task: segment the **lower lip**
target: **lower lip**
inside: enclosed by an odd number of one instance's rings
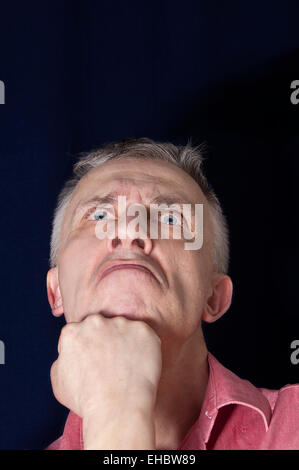
[[[145,268],[141,267],[142,266],[128,265],[118,265],[107,269],[101,274],[100,279],[101,280],[107,276],[109,274],[117,270],[128,269],[136,270],[144,272],[149,275],[152,276],[153,276],[151,272]]]
[[[101,314],[106,318],[124,317],[127,318],[129,320],[140,320],[141,318],[135,315],[130,312],[121,312],[123,313],[111,314]]]

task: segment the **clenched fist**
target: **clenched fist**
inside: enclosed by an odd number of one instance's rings
[[[106,425],[110,440],[114,422],[119,421],[121,416],[125,416],[127,411],[141,410],[145,416],[150,416],[153,410],[158,385],[161,373],[162,360],[161,355],[161,341],[152,328],[142,321],[132,321],[120,316],[111,318],[106,318],[99,314],[88,315],[81,323],[69,323],[62,329],[58,345],[59,357],[52,365],[51,372],[51,380],[54,394],[58,401],[82,418],[85,425],[85,436],[92,434],[92,442],[96,442],[98,429],[103,431]],[[99,443],[97,448],[105,448],[105,437],[103,443]],[[124,448],[121,444],[114,443],[115,448]]]

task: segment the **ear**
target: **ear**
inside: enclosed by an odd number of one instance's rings
[[[231,279],[228,275],[220,274],[216,274],[213,280],[212,289],[212,293],[208,299],[202,314],[202,320],[211,323],[217,320],[227,311],[231,304],[232,299],[233,285]]]
[[[57,265],[48,271],[47,276],[47,290],[48,300],[52,310],[53,316],[61,316],[64,312],[60,290],[59,285],[58,274],[58,270]]]

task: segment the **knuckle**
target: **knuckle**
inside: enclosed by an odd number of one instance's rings
[[[125,318],[121,316],[117,316],[113,318],[112,319],[113,324],[120,333],[123,333],[128,324],[129,321]]]
[[[127,323],[128,320],[125,318],[121,316],[117,316],[112,319],[114,323],[116,323],[120,325],[122,325],[126,323]]]
[[[65,336],[71,335],[75,333],[76,329],[76,325],[73,323],[68,323],[62,328],[61,333]]]
[[[52,365],[50,371],[50,377],[53,393],[56,399],[60,402],[61,402],[60,394],[60,387],[59,368],[59,363],[57,359]]]
[[[58,362],[58,360],[55,360],[52,365],[50,369],[50,377],[52,385],[52,387],[55,382],[57,374]]]
[[[77,334],[77,328],[75,324],[73,323],[67,323],[62,329],[60,335],[59,341],[62,345],[63,344],[68,341],[72,338]]]
[[[84,321],[87,324],[89,324],[95,327],[101,326],[102,324],[102,319],[101,315],[97,314],[91,314],[86,317]]]

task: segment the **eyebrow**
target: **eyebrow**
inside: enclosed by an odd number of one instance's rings
[[[83,212],[87,208],[102,204],[114,204],[117,199],[117,195],[115,192],[111,192],[105,195],[98,195],[94,196],[91,198],[86,200],[80,201],[74,209],[72,218],[74,219],[77,215],[79,212]]]
[[[170,206],[170,205],[175,204],[191,204],[193,203],[189,200],[188,200],[183,196],[177,193],[169,193],[165,194],[161,194],[157,196],[150,201],[150,204],[166,204]]]
[[[78,214],[82,212],[86,209],[95,206],[103,204],[109,204],[113,205],[121,194],[116,191],[112,191],[108,193],[103,195],[96,195],[91,198],[86,200],[80,201],[74,210],[73,215],[73,220]],[[190,200],[187,199],[181,194],[173,192],[173,193],[160,194],[149,201],[149,204],[165,204],[170,207],[173,204],[192,204]],[[192,212],[193,214],[193,207]]]

